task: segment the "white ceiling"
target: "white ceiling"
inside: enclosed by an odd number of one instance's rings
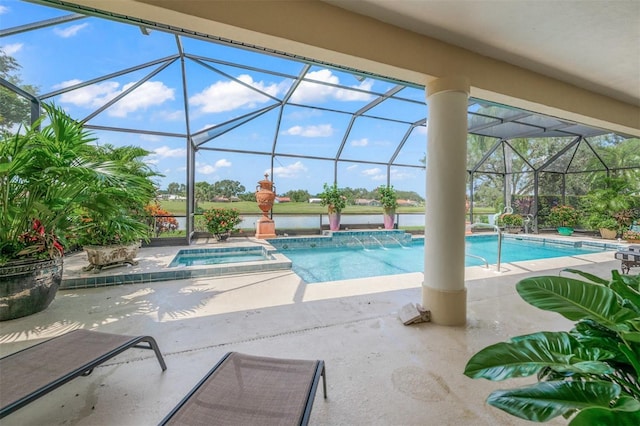
[[[373,0],[323,0],[329,3],[354,12],[453,44],[481,54],[519,66],[640,107],[640,0]]]

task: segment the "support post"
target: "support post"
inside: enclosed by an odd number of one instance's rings
[[[469,91],[469,80],[464,77],[440,78],[427,85],[427,102],[429,109],[427,153],[425,240],[425,265],[422,297],[424,309],[431,311],[431,321],[442,325],[457,326],[466,324],[466,290],[464,281],[465,267],[465,200],[467,144],[467,111]]]

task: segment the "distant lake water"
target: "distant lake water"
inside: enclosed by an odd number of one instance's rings
[[[276,229],[279,227],[285,229],[310,229],[315,228],[320,229],[322,225],[328,225],[328,216],[325,214],[317,214],[313,215],[274,215],[273,219],[276,225]],[[341,224],[346,226],[353,225],[382,225],[383,221],[383,214],[367,214],[347,215],[343,214],[341,217]],[[398,214],[398,226],[424,226],[425,220],[424,214]],[[255,228],[255,223],[262,215],[242,215],[243,219],[240,227],[246,229]],[[180,230],[186,229],[186,217],[176,217]]]

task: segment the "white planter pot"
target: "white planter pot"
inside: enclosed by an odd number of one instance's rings
[[[84,271],[94,270],[96,272],[106,267],[121,266],[125,264],[135,265],[139,264],[134,259],[137,255],[140,246],[140,242],[123,245],[95,246],[84,246],[83,248],[87,254],[89,266],[83,268]]]

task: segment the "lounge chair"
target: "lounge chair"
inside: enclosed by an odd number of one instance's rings
[[[72,331],[9,355],[0,359],[0,419],[77,377],[89,375],[96,366],[132,347],[150,349],[154,351],[163,371],[166,370],[166,365],[155,340],[149,336],[130,336],[105,333],[80,329]]]
[[[630,272],[630,268],[635,267],[640,267],[640,245],[631,245],[625,250],[620,250],[615,253],[615,259],[621,260],[621,269],[624,274],[628,274]]]
[[[307,425],[320,376],[323,380],[324,397],[327,398],[324,361],[296,360],[252,356],[231,351],[225,355],[170,413],[162,420],[161,425],[277,425]]]

